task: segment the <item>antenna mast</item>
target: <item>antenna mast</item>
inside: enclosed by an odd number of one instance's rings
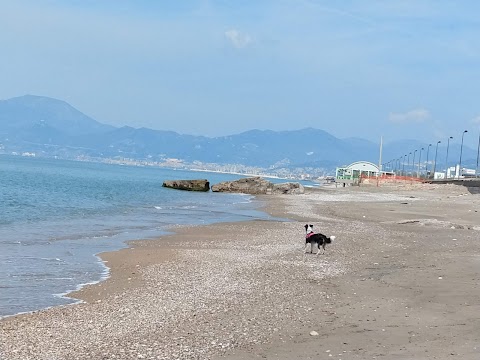
[[[379,163],[379,171],[382,171],[382,156],[383,140],[383,136],[381,136],[380,142],[380,146]]]

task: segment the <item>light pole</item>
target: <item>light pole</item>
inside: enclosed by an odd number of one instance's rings
[[[405,176],[405,157],[407,157],[407,155],[405,155],[403,156],[402,169],[402,175]]]
[[[445,179],[447,179],[448,160],[449,146],[449,140],[454,138],[451,135],[447,140],[447,149],[446,154],[445,171]]]
[[[416,152],[419,150],[415,149],[413,154],[412,167],[412,178],[414,175],[415,159]]]
[[[410,155],[412,154],[411,151],[408,155],[407,162],[407,175],[408,173],[408,169],[410,165],[409,164]]]
[[[419,158],[417,172],[417,176],[418,178],[422,177],[420,175],[420,170],[421,158],[422,150],[424,150],[424,148],[422,147],[419,152]]]
[[[433,144],[429,144],[427,148],[426,164],[426,178],[430,177],[428,175],[428,162],[429,154],[429,150],[432,145]]]
[[[438,141],[436,145],[436,148],[435,157],[433,171],[433,179],[435,179],[436,162],[437,158],[438,148],[438,144],[442,142],[440,141]]]
[[[462,156],[463,144],[464,134],[468,132],[469,131],[465,130],[464,131],[462,134],[461,148],[460,155],[459,164],[459,168],[458,179],[460,178],[460,174],[462,171]]]
[[[479,131],[479,136],[477,149],[477,153],[476,170],[476,177],[480,176],[479,175],[478,173],[479,163],[480,147],[480,129]]]

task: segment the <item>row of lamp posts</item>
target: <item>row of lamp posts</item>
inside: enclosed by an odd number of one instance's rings
[[[390,166],[392,170],[395,163],[395,171],[400,171],[400,162],[403,157],[402,166],[402,174],[405,174],[405,158],[408,157],[407,162],[407,170],[410,163],[410,155],[412,155],[412,151],[408,154],[406,154],[400,158],[394,159],[386,163],[386,167]],[[459,178],[462,167],[462,161],[463,147],[464,135],[469,131],[464,130],[462,134],[460,153],[459,166],[459,174],[456,174]],[[451,135],[447,140],[447,147],[445,165],[445,178],[447,178],[448,162],[449,147],[450,139],[454,139]],[[436,142],[435,157],[433,164],[433,176],[436,171],[436,167],[438,151],[438,146],[441,142],[440,140]],[[479,136],[479,141],[477,153],[476,175],[478,175],[479,160],[480,150],[480,133]],[[426,162],[425,169],[427,177],[428,175],[428,169],[429,151],[432,144],[429,144],[427,148]],[[422,147],[419,152],[419,155],[417,171],[417,177],[420,177],[421,152],[425,149]],[[413,151],[412,170],[412,176],[415,168],[415,158],[417,149]]]

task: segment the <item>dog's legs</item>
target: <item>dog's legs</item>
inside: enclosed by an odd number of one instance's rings
[[[321,246],[323,250],[322,254],[326,253],[325,252],[325,244],[320,245],[322,246],[319,245],[318,248],[316,255],[318,256],[320,253],[320,248]]]
[[[308,249],[309,243],[306,243],[304,250],[303,257],[303,261],[305,261],[307,252],[308,252]]]
[[[310,244],[306,243],[305,246],[303,256],[303,261],[305,262],[307,251],[308,245]]]

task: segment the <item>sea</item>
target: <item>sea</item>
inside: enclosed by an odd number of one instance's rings
[[[242,194],[179,191],[162,187],[163,181],[177,179],[207,179],[213,184],[223,181],[240,179],[240,175],[167,169],[156,167],[124,166],[99,163],[0,155],[0,318],[55,306],[76,303],[76,299],[69,298],[68,294],[87,284],[94,284],[109,277],[109,270],[98,257],[99,253],[124,248],[129,240],[155,238],[165,234],[172,225],[196,225],[257,219],[270,220],[271,216],[259,210],[260,203],[251,196]]]

